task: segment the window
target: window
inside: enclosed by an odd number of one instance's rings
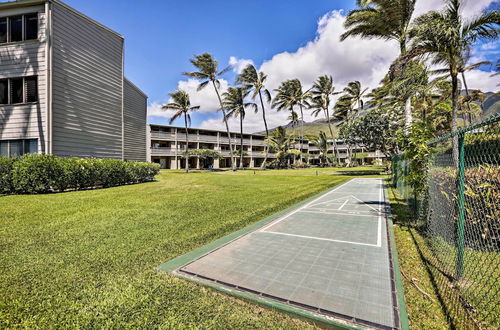
[[[27,77],[25,78],[26,98],[26,102],[36,102],[38,99],[37,78],[38,77]]]
[[[29,77],[25,77],[4,79],[0,79],[0,105],[11,104],[18,104],[29,103],[38,101],[38,91],[37,76],[31,76]]]
[[[23,102],[23,78],[17,78],[13,79],[10,79],[10,83],[11,95],[10,104],[24,103]]]
[[[9,18],[10,26],[10,40],[8,41],[14,42],[23,40],[23,16],[17,16],[15,17],[11,17]]]
[[[0,43],[6,43],[7,41],[7,18],[0,18]]]
[[[25,139],[23,140],[8,140],[0,141],[0,156],[9,157],[15,157],[30,153],[38,153],[38,139]]]
[[[23,145],[22,140],[16,140],[14,141],[10,141],[9,144],[9,155],[10,157],[14,157],[21,156],[23,153]]]
[[[0,141],[0,156],[7,157],[8,157],[8,141]]]
[[[0,81],[0,105],[3,104],[8,104],[8,81],[7,79],[3,79],[1,80]]]
[[[0,18],[0,43],[14,42],[18,42],[28,40],[34,40],[38,39],[38,13],[32,13],[30,14]]]
[[[25,40],[31,40],[38,39],[38,14],[34,13],[36,14],[25,15]]]

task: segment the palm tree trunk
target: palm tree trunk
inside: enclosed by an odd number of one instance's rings
[[[231,167],[233,171],[236,170],[234,159],[232,142],[231,140],[231,136],[227,120],[226,113],[223,106],[222,100],[220,96],[219,92],[214,80],[212,80],[212,83],[219,101],[220,106],[223,114],[223,120],[225,124],[227,133],[228,135],[228,139],[230,150]]]
[[[240,165],[240,169],[243,169],[243,117],[241,113],[240,114]]]
[[[469,92],[468,87],[466,81],[464,72],[462,71],[461,73],[462,79],[464,86],[467,98],[468,96],[469,98]],[[472,122],[472,111],[470,105],[470,100],[468,99],[466,103],[467,103],[468,110],[469,124],[473,123]]]
[[[334,137],[333,130],[331,124],[328,107],[327,107],[325,111],[326,113],[326,117],[332,141],[332,154],[336,157],[337,161],[337,164],[340,164],[340,157],[338,152],[338,148],[336,146],[336,142]]]
[[[303,109],[302,104],[299,104],[301,116],[301,120],[302,122],[300,123],[301,125],[301,132],[300,149],[300,162],[302,162],[302,155],[303,141],[303,120]]]
[[[412,113],[411,96],[410,96],[406,98],[405,103],[405,133],[408,135],[412,124]]]
[[[262,110],[263,120],[265,127],[266,135],[266,139],[268,139],[269,135],[267,123],[265,113],[264,105],[260,89],[259,91],[259,96]],[[261,167],[261,169],[265,168],[268,156],[268,147],[266,144],[265,149],[265,157],[263,162],[260,167]]]
[[[452,133],[457,130],[458,122],[457,124],[458,101],[459,92],[458,89],[458,79],[457,74],[453,70],[449,70],[451,71],[452,91],[452,108],[451,129]],[[458,135],[454,135],[452,139],[452,154],[454,163],[457,169],[458,167],[458,161],[459,157],[458,152]]]
[[[189,162],[188,145],[188,133],[187,120],[187,116],[185,112],[184,115],[185,127],[186,137],[185,154],[185,172],[188,173],[189,171]]]

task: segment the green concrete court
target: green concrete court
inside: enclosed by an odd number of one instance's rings
[[[254,296],[305,310],[330,320],[338,320],[344,324],[383,329],[401,328],[397,287],[393,267],[387,219],[383,179],[355,178],[305,203],[290,210],[258,228],[191,258],[175,269],[174,274],[208,284],[248,293],[250,297]]]

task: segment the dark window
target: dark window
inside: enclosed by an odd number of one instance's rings
[[[4,79],[0,80],[0,104],[8,104],[8,81],[7,79]]]
[[[6,157],[10,156],[8,154],[8,141],[0,141],[0,156]]]
[[[38,101],[37,79],[37,77],[36,76],[34,77],[29,77],[25,78],[26,98],[26,102],[34,102]]]
[[[0,18],[0,43],[6,43],[7,41],[7,18]]]
[[[38,144],[36,139],[32,139],[28,140],[24,140],[24,154],[31,153],[37,153],[38,151]]]
[[[10,157],[14,157],[21,156],[23,153],[23,149],[22,151],[23,145],[22,140],[15,140],[9,142],[9,155]]]
[[[23,26],[22,22],[23,22],[22,16],[14,16],[16,17],[11,17],[9,18],[10,26],[10,41],[13,42],[18,41],[22,41],[23,39]]]
[[[16,78],[10,80],[11,84],[11,99],[10,104],[22,103],[24,102],[23,97],[23,78]]]
[[[25,39],[27,40],[31,40],[38,39],[38,15],[36,14],[32,14],[28,15],[25,15]]]

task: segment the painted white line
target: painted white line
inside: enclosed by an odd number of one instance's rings
[[[364,217],[372,217],[372,218],[376,215],[372,214],[361,214],[356,211],[343,211],[343,213],[339,212],[331,212],[330,213],[328,209],[326,209],[323,211],[319,210],[320,211],[314,210],[302,210],[298,212],[303,213],[308,213],[319,214],[338,215],[342,215],[347,216],[345,215]],[[372,212],[370,211],[362,211],[365,212]]]
[[[378,247],[378,245],[365,243],[348,241],[339,240],[324,238],[316,237],[312,236],[300,235],[285,233],[279,232],[267,231],[263,233],[288,236],[304,238],[318,240],[335,242],[342,243],[360,245],[367,246]]]
[[[293,211],[287,214],[286,214],[277,220],[267,225],[259,230],[259,232],[263,232],[268,228],[284,220],[290,216],[307,207],[308,207],[318,200],[326,196],[327,196],[352,181],[352,179],[351,179],[330,191],[320,196],[304,205]]]
[[[347,204],[348,200],[347,198],[344,203],[337,209],[340,210]]]
[[[380,184],[379,199],[379,210],[378,225],[378,231],[377,246],[380,247],[381,247],[381,238],[382,232],[381,234],[382,228],[382,198],[383,186],[384,185]]]

